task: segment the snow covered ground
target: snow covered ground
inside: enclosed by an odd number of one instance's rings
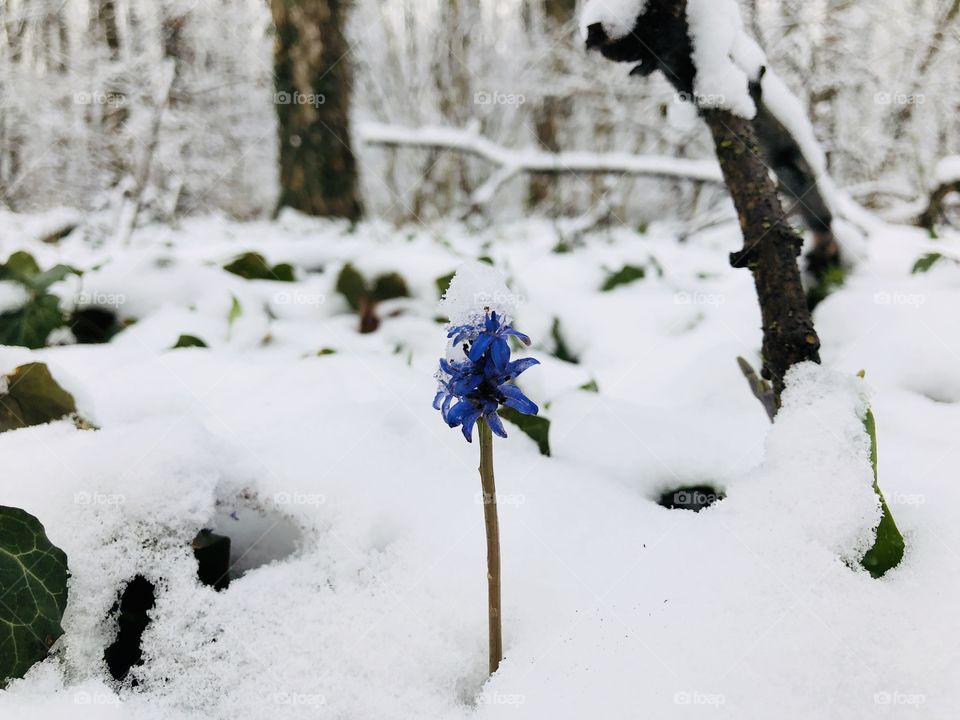
[[[50,657],[0,694],[0,719],[33,719],[556,718],[952,718],[960,704],[960,532],[954,505],[960,501],[960,264],[943,259],[925,273],[910,274],[915,261],[929,251],[960,258],[960,236],[932,241],[916,230],[888,228],[857,247],[858,263],[845,285],[816,309],[825,365],[795,368],[778,422],[771,426],[735,364],[739,354],[757,364],[759,314],[749,273],[729,268],[726,254],[741,244],[731,223],[678,240],[675,226],[594,231],[567,253],[555,253],[555,226],[538,220],[472,232],[457,224],[397,231],[372,222],[354,229],[286,214],[276,223],[233,224],[214,217],[137,231],[130,248],[88,245],[76,234],[54,245],[30,241],[41,219],[4,215],[1,255],[27,248],[45,268],[60,261],[87,271],[58,289],[138,320],[107,344],[0,350],[0,373],[32,360],[45,361],[99,431],[79,431],[68,421],[0,434],[3,503],[32,511],[68,555],[72,576],[64,636]],[[437,359],[445,346],[435,281],[466,259],[487,255],[507,274],[520,306],[515,325],[535,339],[530,353],[543,361],[519,382],[551,422],[551,458],[514,426],[496,448],[504,571],[505,661],[496,676],[486,681],[485,552],[476,449],[432,410]],[[126,582],[139,573],[157,585],[157,603],[143,641],[145,661],[121,688],[107,674],[102,655],[116,633],[108,614]],[[868,394],[879,422],[879,480],[909,547],[903,564],[880,581],[848,566],[869,546],[878,515],[861,418]],[[348,260],[365,273],[398,271],[408,280],[413,297],[385,303],[381,329],[366,336],[333,285]],[[234,536],[234,551],[248,572],[221,593],[199,583],[189,541],[205,526]],[[246,250],[296,267],[297,283],[243,280],[220,267]],[[698,514],[657,504],[664,491],[702,483],[722,489],[727,498]],[[644,279],[601,293],[606,277],[627,264],[646,267]],[[551,357],[554,318],[578,365]],[[169,350],[184,333],[201,337],[211,347]],[[242,314],[228,321],[235,298]]]

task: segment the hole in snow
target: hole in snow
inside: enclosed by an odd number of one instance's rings
[[[193,552],[198,564],[198,577],[200,582],[219,591],[226,589],[229,585],[230,579],[231,555],[231,541],[229,537],[215,533],[208,529],[202,529],[192,541]]]
[[[235,497],[217,500],[215,513],[209,525],[209,530],[200,532],[199,539],[205,534],[214,540],[210,547],[216,555],[207,567],[211,577],[225,586],[253,569],[290,557],[302,547],[304,534],[300,526],[288,516],[272,508],[265,507],[253,493],[245,492]],[[200,580],[219,589],[223,589],[204,579],[204,567],[198,556]],[[223,558],[229,556],[225,576],[222,569]],[[197,539],[194,544],[196,554]],[[224,538],[225,542],[216,538]]]
[[[725,498],[723,491],[709,485],[699,484],[670,489],[661,494],[657,504],[669,509],[680,509],[698,512]]]
[[[113,678],[120,681],[124,680],[132,667],[143,664],[141,641],[143,633],[151,621],[148,614],[155,604],[155,585],[142,576],[137,575],[127,584],[118,601],[111,610],[110,615],[116,615],[118,629],[115,641],[105,650],[104,659]],[[133,685],[137,684],[134,679]]]

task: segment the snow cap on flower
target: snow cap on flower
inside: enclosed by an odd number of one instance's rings
[[[440,304],[442,312],[448,317],[451,327],[463,325],[481,325],[488,312],[496,312],[503,322],[510,323],[515,316],[518,303],[517,296],[509,290],[504,275],[492,265],[477,261],[470,261],[461,265],[457,270]]]

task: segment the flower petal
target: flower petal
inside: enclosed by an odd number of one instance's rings
[[[452,381],[451,386],[453,393],[458,396],[464,396],[477,389],[484,380],[484,375],[481,373],[472,373],[463,376]]]
[[[462,432],[465,438],[468,442],[472,443],[472,435],[474,426],[479,416],[479,411],[474,415],[470,415],[464,419],[462,427]]]
[[[492,432],[502,438],[506,438],[507,434],[505,430],[502,422],[495,409],[493,411],[484,414],[484,418],[489,426]]]
[[[479,411],[472,402],[465,400],[461,400],[448,411],[446,419],[447,423],[450,427],[455,427],[463,423],[470,414],[479,415]]]
[[[511,327],[508,327],[504,332],[505,335],[509,335],[515,337],[523,343],[523,344],[528,346],[531,345],[531,341],[530,337],[525,334],[515,330]]]
[[[515,378],[527,369],[540,364],[539,361],[534,358],[522,358],[508,364],[506,368],[506,374],[509,380]]]
[[[509,361],[510,357],[510,350],[507,341],[502,338],[495,338],[491,345],[490,357],[496,370],[500,373],[504,372]]]
[[[524,395],[522,391],[518,386],[510,384],[502,384],[498,389],[506,399],[503,404],[523,414],[532,415],[538,414],[539,409],[537,405]]]
[[[494,336],[489,334],[484,333],[477,337],[471,346],[468,356],[470,360],[475,362],[479,360],[490,345],[494,341]]]

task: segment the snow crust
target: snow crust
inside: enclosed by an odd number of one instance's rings
[[[646,7],[647,0],[588,0],[581,13],[580,20],[582,37],[586,38],[588,28],[593,24],[600,23],[608,37],[614,40],[618,40],[628,35],[633,29],[639,15],[643,13]]]
[[[0,373],[32,360],[45,361],[100,431],[80,431],[67,421],[0,434],[3,502],[33,511],[69,557],[72,575],[65,633],[50,657],[0,694],[0,717],[52,720],[261,720],[266,717],[443,718],[688,718],[705,712],[747,720],[949,716],[960,703],[956,628],[948,621],[960,601],[956,468],[959,462],[960,265],[941,260],[927,273],[911,275],[913,261],[932,249],[960,259],[960,236],[947,232],[934,244],[920,231],[889,228],[874,236],[848,282],[816,309],[824,365],[793,368],[778,421],[772,427],[735,366],[737,354],[758,362],[760,318],[749,273],[728,267],[727,253],[740,242],[735,226],[717,226],[677,242],[675,227],[654,224],[643,236],[623,227],[589,233],[572,252],[557,254],[555,226],[535,220],[473,232],[455,224],[398,230],[372,222],[347,228],[285,212],[276,223],[233,224],[217,218],[186,220],[181,229],[138,229],[129,249],[90,246],[79,232],[57,245],[24,243],[44,268],[60,261],[85,270],[82,292],[122,295],[121,315],[138,320],[107,345],[0,349]],[[495,447],[504,569],[505,663],[486,683],[485,549],[476,452],[432,410],[438,349],[444,341],[435,280],[483,254],[496,265],[466,264],[445,305],[455,317],[471,311],[473,292],[507,292],[524,301],[508,306],[544,364],[520,383],[551,422],[551,458],[519,431]],[[101,662],[116,629],[107,614],[124,584],[138,572],[158,584],[136,687],[116,685]],[[902,566],[877,582],[855,566],[879,518],[861,417],[869,401],[878,418],[881,484],[909,547]],[[222,594],[199,584],[189,541],[202,527],[229,528],[235,511],[265,536],[236,535],[259,559]],[[394,269],[406,277],[413,297],[383,304],[381,329],[371,335],[357,334],[357,318],[332,288],[347,260],[367,275]],[[245,281],[219,268],[245,250],[297,266],[297,283]],[[718,487],[727,498],[698,514],[657,505],[660,494],[698,483]],[[600,293],[607,275],[627,264],[648,267],[645,279]],[[555,318],[577,365],[551,357]],[[211,348],[169,350],[181,332],[201,335]],[[228,330],[231,296],[244,310]]]

